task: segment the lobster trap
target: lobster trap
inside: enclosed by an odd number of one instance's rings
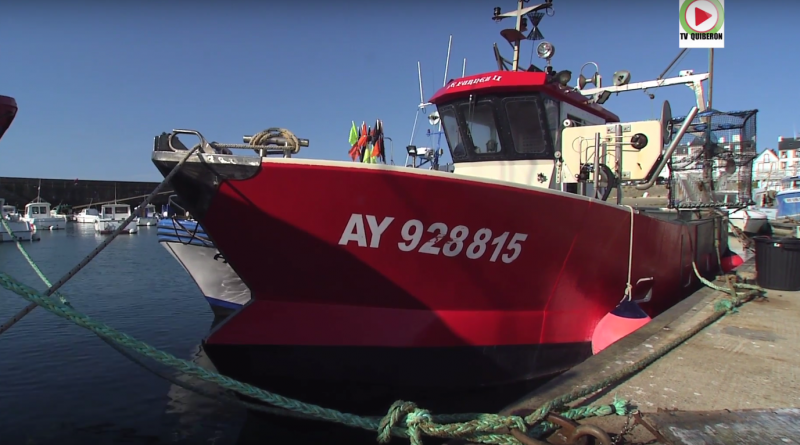
[[[752,164],[757,154],[756,145],[756,116],[758,110],[727,112],[708,110],[696,115],[685,134],[681,138],[677,147],[668,163],[669,169],[669,206],[675,208],[712,207],[730,206],[734,203],[743,206],[752,203]],[[677,130],[684,122],[686,117],[671,119],[672,139],[676,136]]]

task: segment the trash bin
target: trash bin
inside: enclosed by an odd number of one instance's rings
[[[757,236],[753,238],[755,243],[756,281],[758,285],[766,289],[788,291],[800,291],[800,239],[792,238],[773,238],[766,236]]]

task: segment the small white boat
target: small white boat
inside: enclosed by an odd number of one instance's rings
[[[776,197],[777,191],[765,189],[753,189],[753,197],[756,204],[752,209],[762,212],[767,216],[768,222],[776,220],[777,218],[778,209],[776,205]]]
[[[722,207],[721,210],[727,210],[729,220],[731,225],[748,234],[755,234],[759,233],[764,229],[768,222],[768,214],[756,208],[752,205],[743,208],[739,203],[738,195],[738,191],[716,191],[716,196],[717,202],[727,204],[727,207]]]
[[[130,205],[124,204],[106,204],[101,207],[100,216],[95,222],[95,232],[99,234],[110,234],[114,232],[124,220],[131,215],[131,210]],[[125,227],[122,233],[133,234],[138,233],[138,227],[134,218]]]
[[[753,209],[740,209],[730,212],[729,213],[729,219],[732,225],[748,234],[756,234],[761,232],[768,222],[768,214],[762,211]]]
[[[134,212],[140,215],[135,220],[138,226],[156,226],[158,223],[158,219],[156,209],[154,205],[148,204],[143,211],[137,206]]]
[[[6,230],[5,225],[0,224],[0,242],[23,241],[36,241],[40,239],[39,235],[37,234],[33,225],[21,219],[14,206],[6,205],[4,199],[0,198],[0,208],[2,208],[2,217],[11,230],[11,234]]]
[[[5,204],[3,199],[0,197],[0,202],[3,202],[2,207],[2,216],[6,219],[12,221],[20,221],[21,215],[17,211],[16,207],[9,205]]]
[[[62,230],[66,229],[67,219],[65,215],[59,215],[53,216],[51,212],[51,204],[38,197],[34,201],[25,205],[24,212],[21,219],[34,225],[37,230]]]
[[[76,215],[76,223],[94,224],[99,218],[99,213],[97,209],[90,208],[86,208]]]

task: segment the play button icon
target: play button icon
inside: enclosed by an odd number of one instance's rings
[[[686,25],[692,32],[699,33],[706,33],[712,30],[717,24],[720,18],[720,14],[714,1],[710,0],[687,0],[690,2],[689,6],[685,9],[683,18]]]
[[[725,0],[680,0],[678,40],[680,48],[724,48],[725,25],[724,24],[725,18],[724,14]]]
[[[709,13],[698,7],[694,7],[695,15],[695,26],[699,27],[700,26],[705,22],[711,18],[712,18],[712,14]]]

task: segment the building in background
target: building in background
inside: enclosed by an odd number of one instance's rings
[[[798,186],[797,181],[791,184],[780,184],[785,178],[794,177],[800,175],[800,138],[796,137],[779,137],[777,149],[767,149],[759,154],[754,162],[753,175],[753,180],[757,188],[761,188],[769,190],[781,190],[782,186]]]

